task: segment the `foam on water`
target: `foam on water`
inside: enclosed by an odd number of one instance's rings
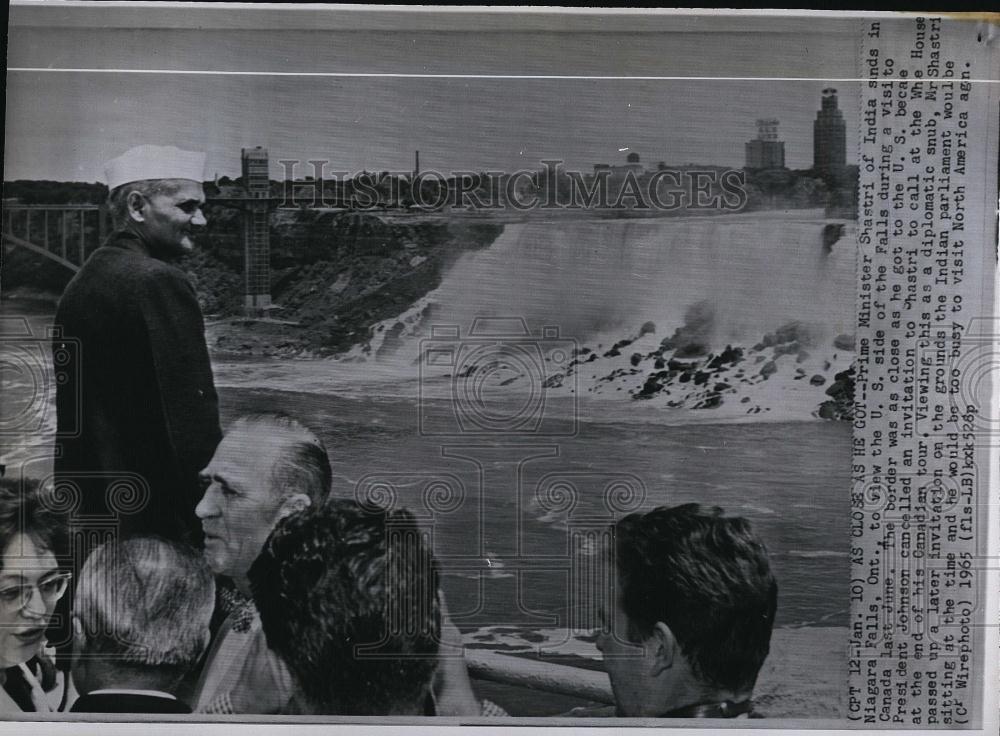
[[[834,336],[853,333],[855,252],[853,223],[833,223],[816,211],[699,218],[533,222],[509,225],[490,248],[464,254],[445,275],[439,288],[397,316],[375,326],[369,342],[356,348],[341,365],[340,379],[391,382],[393,391],[411,391],[418,382],[423,395],[450,399],[457,384],[472,384],[483,400],[503,401],[544,383],[549,395],[607,399],[628,409],[615,419],[644,421],[644,412],[663,409],[666,402],[629,402],[661,358],[682,357],[682,349],[720,352],[726,345],[739,346],[752,361],[775,364],[772,378],[765,383],[757,363],[741,367],[725,409],[709,413],[686,411],[705,402],[686,386],[682,396],[673,393],[671,423],[726,420],[773,421],[808,418],[814,412],[834,374],[850,366],[854,351],[833,345]],[[765,336],[792,324],[797,354],[781,361],[782,352],[759,347]],[[436,363],[429,359],[432,349],[457,346],[456,360]],[[517,318],[508,324],[523,324],[526,334],[491,330],[500,317]],[[824,229],[833,224],[843,227],[843,237],[830,248],[824,244]],[[487,360],[472,366],[478,345],[497,347]],[[822,375],[820,386],[805,379]],[[672,339],[671,349],[663,349],[664,337]]]

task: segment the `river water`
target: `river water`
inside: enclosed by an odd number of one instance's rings
[[[753,377],[741,390],[763,407],[761,419],[748,415],[738,395],[717,412],[667,410],[662,403],[631,401],[625,393],[641,385],[642,377],[627,376],[618,393],[598,399],[597,388],[613,385],[603,376],[625,373],[630,355],[602,359],[601,368],[539,401],[527,372],[493,375],[488,389],[467,391],[446,369],[424,375],[417,368],[430,327],[410,323],[401,348],[387,363],[368,358],[349,362],[250,359],[213,355],[223,424],[248,411],[283,410],[318,430],[331,452],[335,495],[374,499],[411,508],[432,535],[452,618],[481,647],[503,650],[535,646],[570,657],[595,658],[592,635],[597,541],[607,523],[627,512],[690,502],[715,505],[748,518],[766,541],[779,585],[778,628],[846,626],[847,622],[850,424],[809,417],[824,392],[793,376],[794,354],[769,383]],[[492,248],[460,260],[426,302],[435,304],[436,321],[465,322],[483,314],[521,313],[532,333],[555,321],[576,346],[601,343],[600,352],[650,319],[660,331],[643,337],[644,355],[686,320],[685,309],[708,298],[716,319],[705,340],[749,346],[791,318],[818,325],[823,346],[812,347],[807,369],[830,377],[853,358],[830,347],[830,337],[849,328],[853,313],[853,255],[817,252],[822,220],[782,222],[749,218],[724,222],[575,225],[552,234],[534,225],[509,230]],[[0,453],[8,472],[43,477],[51,472],[54,425],[54,382],[47,336],[54,309],[51,302],[6,299],[2,307]],[[765,249],[734,261],[727,255],[749,243]],[[532,712],[556,712],[561,705],[541,696]],[[509,417],[535,417],[536,423],[503,424]],[[573,355],[554,342],[548,355]],[[613,251],[598,252],[598,242],[615,242]]]
[[[568,589],[569,540],[627,511],[691,502],[714,505],[749,518],[766,540],[780,584],[779,627],[846,623],[849,458],[851,435],[849,423],[816,421],[659,425],[644,415],[635,422],[622,421],[620,411],[604,422],[596,410],[551,403],[545,408],[558,417],[541,436],[509,438],[503,435],[442,436],[420,432],[421,415],[447,415],[451,404],[441,399],[431,406],[397,387],[380,394],[368,383],[367,395],[354,384],[337,391],[338,364],[329,361],[326,390],[268,389],[268,375],[295,369],[289,362],[216,359],[223,424],[248,411],[284,410],[317,429],[330,449],[337,495],[395,500],[426,517],[446,574],[445,582],[454,615],[469,626],[512,624],[545,627],[568,624],[572,594]],[[20,336],[4,342],[3,426],[25,421],[30,431],[5,434],[1,451],[10,476],[21,469],[29,475],[44,476],[50,471],[54,423],[54,389],[46,340],[31,341],[46,334],[53,313],[50,303],[9,301],[3,302],[4,334]],[[225,385],[227,371],[240,374],[239,385]],[[257,387],[248,372],[261,376]],[[314,362],[308,371],[323,372]]]

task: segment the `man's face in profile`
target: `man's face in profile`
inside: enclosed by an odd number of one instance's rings
[[[240,425],[231,430],[223,439],[210,462],[200,475],[204,488],[204,494],[195,511],[201,521],[205,537],[205,558],[214,573],[238,579],[246,575],[278,520],[282,497],[280,490],[272,488],[273,471],[287,442],[287,438],[266,425]]]
[[[166,193],[154,194],[146,199],[143,208],[144,221],[141,226],[143,234],[158,256],[177,257],[189,252],[194,248],[192,237],[194,229],[206,225],[206,220],[202,211],[205,199],[201,183],[184,179],[177,179],[170,182],[172,186],[167,188]]]

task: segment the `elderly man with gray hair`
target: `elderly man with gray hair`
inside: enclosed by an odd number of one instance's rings
[[[187,546],[154,537],[135,537],[119,543],[109,542],[91,553],[83,567],[77,585],[73,618],[75,639],[72,675],[81,697],[74,704],[71,712],[166,713],[190,713],[192,709],[174,695],[182,680],[200,660],[209,643],[209,624],[215,601],[214,579],[200,552]]]

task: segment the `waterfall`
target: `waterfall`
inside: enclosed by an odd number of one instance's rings
[[[408,335],[426,338],[432,325],[456,325],[463,336],[476,318],[522,317],[533,335],[545,327],[557,327],[560,335],[582,344],[615,342],[619,337],[636,335],[642,325],[651,321],[660,338],[682,326],[693,307],[708,323],[701,326],[711,347],[759,341],[764,334],[792,321],[804,323],[820,337],[854,331],[855,263],[852,226],[832,245],[821,213],[769,213],[741,216],[691,218],[533,222],[509,225],[489,249],[464,254],[445,275],[440,286],[403,318],[388,320],[379,327],[405,347]],[[410,362],[418,356],[412,347],[397,351],[397,357]]]

